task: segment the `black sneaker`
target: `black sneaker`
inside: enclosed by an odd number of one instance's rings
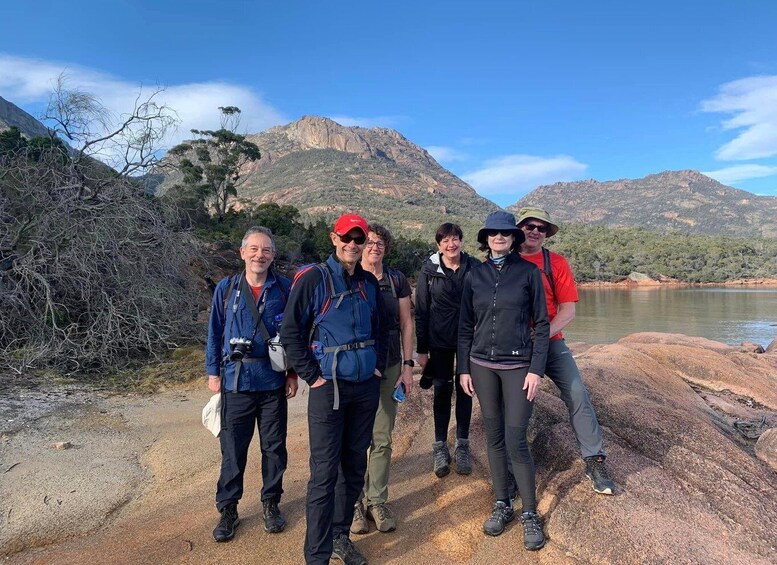
[[[231,540],[234,537],[236,528],[240,522],[237,510],[237,505],[233,503],[228,505],[222,510],[220,519],[216,527],[213,531],[213,536],[216,542],[223,542]]]
[[[510,522],[514,519],[515,515],[514,509],[501,501],[497,501],[489,518],[483,523],[483,532],[492,536],[497,536],[503,533],[506,524]]]
[[[332,557],[341,561],[346,565],[367,565],[368,563],[367,559],[357,550],[347,535],[341,534],[334,539]]]
[[[433,468],[435,475],[439,478],[441,478],[448,475],[450,471],[450,467],[451,457],[447,443],[444,441],[435,441],[433,444]]]
[[[601,494],[614,495],[615,485],[605,465],[605,456],[601,455],[597,456],[585,457],[586,467],[586,475],[592,482],[592,486],[594,491]]]
[[[545,537],[542,529],[542,525],[539,516],[536,512],[526,511],[521,514],[520,518],[524,532],[524,547],[528,550],[538,550],[545,546]]]
[[[264,530],[270,533],[278,533],[284,530],[286,522],[281,513],[278,506],[278,502],[274,500],[265,500],[263,504]]]

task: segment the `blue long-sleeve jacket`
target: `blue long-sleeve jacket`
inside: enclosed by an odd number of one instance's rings
[[[231,353],[230,339],[234,337],[251,338],[256,323],[246,300],[253,300],[253,296],[242,293],[236,299],[238,287],[233,291],[232,287],[236,277],[244,277],[242,274],[220,280],[214,292],[209,321],[208,341],[206,351],[206,371],[208,375],[221,375],[224,380],[224,390],[234,390],[235,378],[235,362],[227,360],[222,375],[221,370],[222,359]],[[242,364],[237,391],[263,391],[274,390],[285,385],[285,373],[273,370],[268,356],[268,348],[263,339],[261,329],[257,328],[248,357],[260,358],[254,362]],[[265,307],[262,318],[270,336],[276,336],[275,316],[283,313],[291,284],[289,280],[276,274],[271,268],[268,274],[259,299],[260,303],[265,294]],[[224,302],[228,298],[225,309]],[[237,307],[233,314],[235,303]]]

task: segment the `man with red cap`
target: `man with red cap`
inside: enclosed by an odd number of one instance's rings
[[[386,366],[389,341],[389,320],[385,312],[379,283],[373,275],[362,268],[360,261],[369,229],[367,221],[355,214],[345,214],[338,219],[330,236],[335,252],[323,263],[304,267],[296,274],[281,328],[281,341],[285,347],[289,364],[310,387],[308,409],[311,477],[308,484],[306,511],[307,528],[304,549],[306,564],[327,564],[331,556],[349,565],[362,565],[368,562],[349,540],[349,533],[355,505],[363,487],[369,446],[380,393],[380,377]]]

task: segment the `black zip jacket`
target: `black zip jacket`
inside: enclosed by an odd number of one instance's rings
[[[470,357],[495,362],[525,362],[530,364],[529,372],[544,376],[549,342],[549,322],[541,273],[536,266],[515,253],[509,253],[500,271],[489,261],[479,264],[471,271],[464,284],[459,321],[457,364],[457,374],[470,373]],[[533,340],[530,322],[533,322]]]
[[[454,280],[442,268],[440,253],[434,253],[424,262],[416,286],[416,301],[415,316],[416,324],[417,352],[423,354],[432,349],[457,350],[457,331],[463,284],[472,268],[481,262],[462,251],[460,267]]]

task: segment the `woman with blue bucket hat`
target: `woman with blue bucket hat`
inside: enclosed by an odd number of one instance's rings
[[[484,533],[494,536],[501,534],[516,514],[508,490],[508,456],[511,461],[521,497],[520,520],[523,526],[525,548],[531,550],[543,548],[545,540],[536,506],[535,471],[527,440],[527,430],[535,398],[545,366],[549,340],[549,322],[540,270],[533,264],[521,259],[517,251],[524,240],[523,231],[517,228],[514,215],[502,210],[490,213],[478,235],[481,251],[487,252],[485,261],[473,269],[463,287],[458,338],[457,369],[463,390],[470,395],[477,393],[486,432],[488,457],[496,500],[492,513],[483,525]]]

